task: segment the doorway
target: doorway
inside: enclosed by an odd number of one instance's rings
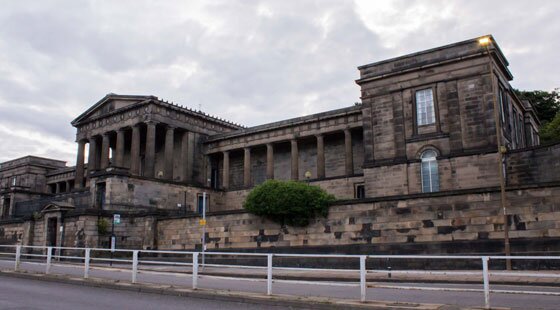
[[[53,247],[57,246],[57,227],[58,225],[56,216],[48,219],[47,226],[47,246],[51,246]]]

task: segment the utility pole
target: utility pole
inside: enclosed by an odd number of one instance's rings
[[[491,81],[491,88],[495,122],[498,151],[498,164],[500,187],[500,200],[504,226],[504,250],[506,256],[511,256],[511,252],[509,236],[509,225],[508,221],[505,185],[505,158],[504,154],[508,151],[503,144],[502,137],[502,130],[500,121],[499,108],[497,100],[494,80],[494,70],[493,61],[490,53],[489,46],[491,39],[490,37],[483,37],[479,39],[479,44],[485,47],[486,49],[489,64],[489,69]],[[506,258],[506,269],[511,271],[511,260]]]
[[[203,208],[201,226],[202,224],[202,267],[204,267],[205,263],[205,256],[204,254],[206,250],[206,199],[207,193],[203,191]]]

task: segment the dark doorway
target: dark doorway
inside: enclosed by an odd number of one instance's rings
[[[96,192],[95,207],[102,210],[105,203],[106,183],[102,182],[103,183],[97,183],[96,186]]]
[[[55,247],[57,244],[57,219],[55,216],[54,218],[50,218],[48,219],[47,228],[47,246],[50,246]]]
[[[4,198],[3,205],[3,214],[0,214],[1,217],[4,218],[8,218],[9,214],[10,205],[11,203],[11,199],[9,198]]]
[[[211,188],[214,189],[218,189],[219,185],[219,172],[217,168],[212,168],[211,173]]]

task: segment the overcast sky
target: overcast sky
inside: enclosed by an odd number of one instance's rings
[[[65,160],[72,166],[75,161],[75,131],[69,122],[108,93],[151,95],[204,111],[249,126],[348,106],[359,100],[359,90],[353,81],[359,77],[356,66],[492,33],[510,62],[514,87],[527,90],[540,89],[551,90],[560,86],[560,1],[410,1],[279,1],[77,1],[0,1],[0,162],[27,155],[45,156]]]

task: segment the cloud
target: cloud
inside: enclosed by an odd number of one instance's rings
[[[211,1],[93,1],[76,1],[4,2],[0,15],[0,161],[31,154],[59,158],[73,164],[75,159],[74,131],[69,122],[108,93],[154,95],[246,125],[254,125],[352,105],[359,100],[359,89],[353,81],[359,76],[356,66],[489,33],[494,34],[509,60],[515,77],[514,86],[524,89],[551,89],[559,86],[557,77],[560,23],[556,18],[560,5],[555,1],[462,1],[437,2],[415,1]]]

